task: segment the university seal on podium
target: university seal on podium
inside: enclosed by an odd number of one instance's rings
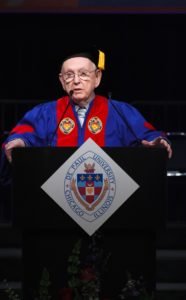
[[[87,221],[91,222],[103,215],[108,209],[112,204],[115,194],[116,190],[116,186],[115,177],[113,172],[111,168],[105,160],[99,155],[91,151],[90,151],[76,159],[67,172],[65,179],[65,196],[70,208],[82,218],[87,220]]]
[[[80,227],[90,235],[91,235],[134,193],[139,186],[109,155],[90,138],[86,142],[73,153],[48,179],[44,183],[41,187]]]

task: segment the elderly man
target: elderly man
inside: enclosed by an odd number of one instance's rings
[[[57,100],[38,105],[30,111],[26,113],[22,120],[16,125],[3,145],[3,152],[8,161],[12,161],[11,153],[13,148],[18,147],[35,147],[40,146],[75,147],[79,146],[90,137],[100,146],[113,147],[137,146],[142,145],[146,147],[155,147],[160,146],[166,148],[170,159],[172,153],[171,146],[166,138],[165,133],[155,130],[134,107],[124,102],[108,99],[95,93],[95,89],[99,86],[105,66],[105,56],[104,52],[92,47],[82,51],[73,51],[64,57],[62,63],[59,78],[63,88],[67,95]]]

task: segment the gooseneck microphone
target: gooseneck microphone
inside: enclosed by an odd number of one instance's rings
[[[51,147],[52,145],[53,140],[55,135],[62,120],[67,110],[70,105],[72,96],[73,95],[73,91],[72,89],[69,93],[69,97],[70,97],[68,102],[66,106],[64,111],[63,112],[57,125],[52,135],[52,136],[49,141],[48,146]]]
[[[117,107],[111,98],[111,92],[108,93],[108,98],[111,104],[114,109],[118,114],[126,125],[129,130],[135,138],[136,140],[136,144],[139,146],[141,146],[141,140],[137,135],[129,123],[125,115],[123,113],[122,115],[120,111]]]
[[[69,92],[70,100],[72,98],[73,94],[73,92],[75,91],[71,90]]]

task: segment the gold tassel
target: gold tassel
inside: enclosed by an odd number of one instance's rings
[[[99,52],[98,67],[99,69],[104,70],[105,68],[105,56],[104,52],[103,52],[100,50],[98,50]]]

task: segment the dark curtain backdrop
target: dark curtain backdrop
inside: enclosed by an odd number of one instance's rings
[[[96,43],[98,47],[104,50],[106,54],[106,70],[104,74],[102,84],[98,92],[106,96],[110,91],[113,98],[130,102],[137,101],[186,101],[185,75],[186,71],[186,16],[177,14],[97,14],[12,14],[0,14],[0,99],[38,99],[42,102],[55,99],[63,94],[58,78],[62,53],[65,49],[81,43]]]

